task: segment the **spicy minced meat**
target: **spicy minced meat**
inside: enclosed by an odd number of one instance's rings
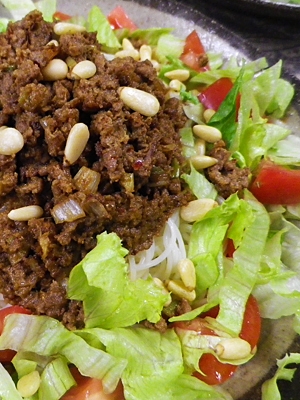
[[[226,145],[224,141],[220,140],[214,144],[214,146],[210,152],[209,155],[217,160],[216,164],[206,169],[205,172],[208,180],[212,182],[221,196],[226,199],[233,193],[240,192],[249,186],[250,170],[249,168],[240,168],[237,164],[236,160],[232,158],[232,153],[226,149]]]
[[[187,122],[180,103],[177,99],[166,99],[166,90],[150,61],[138,62],[129,57],[107,61],[96,38],[96,34],[86,32],[60,36],[59,46],[48,43],[55,38],[52,23],[45,22],[39,12],[34,11],[18,22],[9,24],[6,33],[0,35],[0,125],[18,128],[24,138],[25,144],[22,150],[13,156],[0,155],[0,291],[9,303],[21,305],[37,314],[45,314],[63,321],[68,327],[81,326],[83,318],[81,304],[66,299],[66,284],[70,270],[96,245],[96,235],[104,231],[117,233],[130,253],[134,254],[150,246],[154,235],[160,232],[166,220],[176,208],[186,203],[192,197],[178,177],[178,172],[184,169],[185,161],[182,156],[179,129]],[[68,75],[66,79],[48,82],[43,79],[42,69],[54,58],[68,59],[76,61],[90,60],[97,66],[97,73],[91,79],[73,79]],[[122,86],[130,86],[153,94],[160,101],[160,109],[156,116],[146,117],[124,105],[117,91]],[[90,137],[84,151],[76,162],[70,166],[64,160],[64,151],[69,131],[79,121],[89,126]],[[39,205],[43,210],[42,217],[19,223],[7,217],[10,210],[29,205]],[[100,183],[96,191],[89,192],[76,184],[74,177],[84,167],[100,174]],[[77,204],[85,215],[57,223],[53,217],[53,210],[70,201]]]

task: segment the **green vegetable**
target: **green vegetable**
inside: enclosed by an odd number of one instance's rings
[[[106,50],[111,52],[115,51],[121,47],[121,46],[106,17],[102,12],[99,7],[93,6],[88,16],[87,23],[89,32],[97,32],[97,40],[106,47]]]
[[[97,237],[97,246],[90,252],[86,256],[71,272],[68,287],[68,294],[69,298],[83,301],[86,320],[86,327],[94,327],[113,328],[130,326],[145,319],[155,323],[160,319],[162,309],[169,297],[156,285],[151,277],[146,280],[139,279],[135,281],[130,281],[128,274],[128,266],[124,258],[127,253],[126,249],[122,247],[121,242],[117,235],[113,233],[109,234],[104,232]]]
[[[147,399],[176,400],[183,398],[194,399],[201,400],[201,399],[230,400],[232,397],[217,388],[210,387],[197,379],[183,373],[183,363],[181,345],[178,337],[172,329],[162,333],[140,327],[134,328],[119,328],[108,330],[95,328],[87,330],[82,334],[88,333],[97,337],[105,346],[107,352],[118,359],[127,359],[127,365],[122,376],[122,381],[126,399],[133,400]]]
[[[51,363],[56,358],[62,358],[75,365],[83,375],[101,379],[106,390],[110,391],[114,390],[119,380],[126,365],[126,361],[118,360],[101,349],[91,346],[84,340],[74,333],[68,330],[58,321],[49,317],[20,314],[11,314],[6,319],[5,327],[0,339],[0,349],[12,349],[18,352],[25,352],[23,356],[30,352],[26,359],[34,361],[43,368],[46,368],[44,378],[47,382],[50,373],[53,379],[52,384],[57,392],[61,392],[62,388],[61,376],[68,376],[65,367],[66,364],[58,361],[53,365],[60,368],[55,372]],[[42,390],[49,390],[47,383],[42,381],[41,386]],[[65,389],[69,386],[70,381],[68,377]],[[39,356],[32,359],[31,353]],[[24,368],[19,359],[16,368],[19,364]],[[50,396],[49,400],[53,400]]]
[[[12,378],[0,362],[0,377],[1,375],[0,384],[0,398],[3,400],[22,400],[22,398],[20,394],[17,390]]]
[[[291,368],[286,368],[287,365],[292,364],[300,364],[300,354],[296,353],[291,353],[290,355],[286,355],[283,359],[277,361],[278,369],[273,378],[265,382],[262,386],[262,400],[281,400],[281,396],[277,384],[277,380],[282,379],[291,381],[293,377],[296,370],[295,368],[289,369]]]
[[[203,174],[199,172],[192,166],[191,165],[191,169],[190,174],[182,174],[181,178],[186,182],[191,190],[195,195],[198,198],[205,198],[216,199],[217,195],[217,192],[213,184],[207,180]]]
[[[222,103],[218,110],[213,116],[209,122],[209,125],[215,127],[221,131],[223,140],[224,140],[229,148],[235,136],[237,124],[236,119],[236,107],[238,95],[240,91],[243,78],[243,70],[237,79],[234,84],[233,88],[228,94],[226,98]]]

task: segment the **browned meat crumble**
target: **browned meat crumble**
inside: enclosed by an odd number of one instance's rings
[[[241,192],[245,188],[249,187],[250,169],[248,168],[239,168],[236,164],[236,160],[231,159],[231,153],[226,148],[225,142],[221,140],[216,143],[214,147],[211,151],[209,155],[217,159],[219,161],[215,165],[206,169],[206,175],[209,180],[214,184],[219,194],[225,199],[229,197],[232,193]]]
[[[0,35],[0,126],[4,125],[18,129],[24,137],[25,145],[21,151],[13,156],[0,155],[0,291],[8,302],[22,305],[37,314],[45,314],[63,321],[67,327],[82,326],[82,306],[78,303],[68,301],[66,297],[66,280],[70,271],[95,245],[95,236],[103,231],[116,232],[132,254],[149,247],[155,234],[159,233],[166,220],[176,208],[186,203],[191,198],[176,173],[184,168],[185,162],[182,156],[179,129],[187,122],[178,99],[166,99],[166,90],[149,61],[137,62],[130,58],[107,61],[103,55],[94,33],[82,33],[61,36],[59,46],[47,45],[54,37],[53,24],[43,21],[41,14],[35,10],[19,22],[9,24],[7,32]],[[88,59],[96,64],[97,72],[92,78],[75,80],[70,77],[54,82],[44,82],[41,70],[54,58],[65,59],[70,56],[77,62]],[[160,101],[160,111],[153,117],[146,117],[126,107],[120,99],[118,92],[119,86],[130,86],[153,94]],[[90,137],[85,149],[79,159],[71,167],[64,162],[64,151],[68,135],[73,125],[81,121],[89,127]],[[69,200],[76,201],[84,211],[85,216],[68,222],[56,223],[53,218],[53,208]],[[74,177],[82,166],[99,173],[101,178],[97,191],[92,193],[75,184]],[[44,212],[42,217],[23,222],[12,221],[6,216],[10,210],[33,204],[41,206]],[[134,188],[129,190],[126,182],[134,177]]]

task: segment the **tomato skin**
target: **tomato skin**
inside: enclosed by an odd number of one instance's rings
[[[71,372],[77,384],[77,385],[69,390],[62,398],[62,400],[125,400],[124,396],[122,383],[120,382],[114,392],[108,394],[103,392],[103,388],[101,380],[93,378],[86,377],[81,375],[79,371],[75,368],[71,368]]]
[[[217,111],[221,104],[225,99],[227,95],[233,87],[233,83],[231,79],[225,77],[219,79],[210,85],[201,92],[198,97],[201,103],[208,109],[212,109]]]
[[[23,314],[30,314],[32,313],[28,310],[20,306],[14,305],[16,306],[10,306],[0,310],[0,336],[2,333],[4,328],[4,324],[6,316],[12,314],[16,313]],[[16,353],[15,351],[8,349],[6,350],[0,350],[0,362],[7,363],[11,362],[12,359]]]
[[[136,24],[130,19],[121,6],[117,6],[117,7],[113,9],[107,18],[110,24],[113,28],[114,29],[121,29],[126,28],[132,31],[136,30],[137,28]]]
[[[228,238],[226,243],[225,256],[229,258],[232,258],[235,251],[236,250],[232,239]]]
[[[203,104],[206,109],[211,109],[217,111],[228,94],[234,86],[232,80],[229,78],[224,77],[219,79],[210,85],[201,92],[198,96],[199,101]],[[238,111],[240,106],[240,94],[238,94],[236,101],[236,116],[238,115]]]
[[[203,374],[200,374],[197,370],[192,374],[200,380],[210,385],[219,385],[225,382],[232,377],[237,369],[237,366],[230,364],[221,363],[213,354],[207,353],[201,356],[199,363],[199,367]]]
[[[250,344],[252,349],[258,344],[260,338],[261,330],[261,318],[259,308],[257,301],[253,295],[250,295],[247,302],[244,317],[242,328],[239,336]]]
[[[57,11],[53,14],[53,18],[56,20],[63,21],[67,21],[71,19],[71,16],[67,14]]]
[[[222,363],[211,353],[207,353],[202,355],[199,361],[199,368],[203,374],[196,371],[192,374],[202,381],[210,385],[217,385],[223,383],[233,376],[238,367],[234,365]],[[255,298],[251,294],[246,305],[243,323],[240,335],[241,338],[249,342],[252,348],[253,349],[257,344],[259,340],[261,331],[261,319],[258,304]],[[215,332],[207,327],[205,323],[204,317],[209,316],[212,318],[216,318],[219,311],[219,306],[217,306],[212,308],[212,309],[191,321],[185,322],[183,321],[174,323],[175,328],[190,330],[193,330],[203,335],[209,335],[216,336]]]
[[[255,197],[262,203],[266,205],[277,204],[295,204],[300,202],[300,170],[290,170],[282,166],[276,165],[270,162],[264,162],[262,165],[256,177],[250,187],[250,190]]]
[[[180,60],[185,64],[192,69],[199,72],[204,71],[209,69],[209,65],[203,66],[199,65],[199,61],[201,57],[206,56],[206,52],[199,36],[195,29],[186,37],[184,47],[182,55],[180,56]]]

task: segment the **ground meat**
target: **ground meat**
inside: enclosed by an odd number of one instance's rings
[[[249,168],[239,168],[236,164],[236,160],[231,159],[231,153],[226,148],[225,142],[221,140],[216,143],[214,147],[211,151],[209,155],[217,159],[219,161],[215,165],[206,169],[206,175],[209,180],[214,184],[219,194],[226,199],[232,194],[238,192],[242,191],[242,189],[247,188],[249,184],[249,180],[250,172]]]
[[[107,61],[101,52],[101,48],[94,33],[82,33],[61,36],[59,46],[47,45],[54,37],[53,24],[45,22],[39,12],[34,11],[20,22],[9,24],[7,32],[0,35],[0,123],[16,128],[23,134],[25,147],[16,156],[0,156],[0,290],[8,302],[22,305],[37,314],[45,314],[63,321],[68,327],[83,326],[82,304],[66,300],[66,284],[70,270],[96,245],[96,235],[104,231],[117,233],[131,254],[150,247],[154,235],[160,232],[166,220],[177,209],[192,197],[178,177],[178,171],[185,169],[185,161],[182,156],[179,129],[187,122],[180,103],[177,99],[166,100],[166,90],[149,61],[137,62],[130,58]],[[52,58],[63,58],[72,57],[77,62],[87,59],[95,63],[98,72],[91,78],[74,80],[70,75],[56,82],[43,81],[42,69]],[[152,117],[146,117],[130,109],[120,100],[118,92],[119,86],[129,86],[143,90],[156,96],[160,103],[159,113]],[[85,149],[77,161],[70,166],[64,159],[64,151],[70,130],[77,122],[83,122],[89,127],[90,137]],[[14,222],[7,217],[9,210],[33,204],[41,206],[44,211],[43,217],[25,222]],[[70,201],[75,202],[83,209],[83,217],[59,223],[53,218],[55,208]],[[78,187],[74,179],[79,170],[84,167],[99,174],[101,178],[97,191],[87,192],[84,187]]]

